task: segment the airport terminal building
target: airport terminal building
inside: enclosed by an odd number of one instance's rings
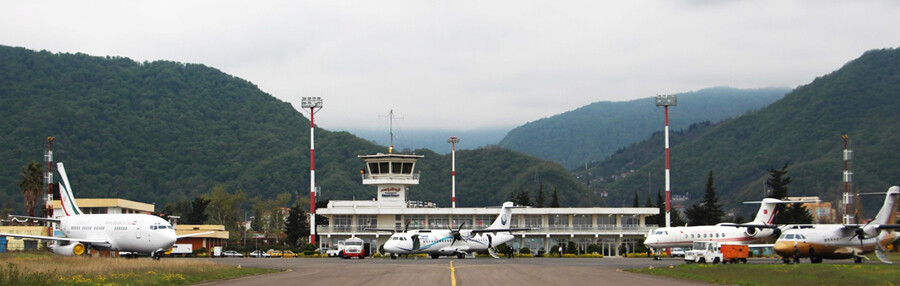
[[[479,229],[488,227],[499,214],[499,207],[438,208],[428,204],[407,201],[407,187],[418,184],[420,175],[415,172],[415,163],[423,155],[380,154],[357,156],[366,162],[366,172],[362,174],[363,185],[375,185],[377,189],[377,198],[366,201],[330,201],[326,208],[317,209],[317,214],[330,218],[327,226],[319,226],[316,231],[320,238],[321,246],[328,247],[354,236],[365,240],[368,253],[373,253],[391,236],[390,232],[369,230],[373,228],[402,230],[408,220],[410,229],[437,229],[456,228],[464,223],[464,229]],[[645,224],[645,218],[659,213],[658,208],[648,207],[623,208],[590,207],[586,208],[512,208],[512,227],[529,228],[533,230],[514,232],[516,239],[508,243],[516,250],[526,247],[536,253],[540,250],[548,251],[574,241],[583,251],[588,245],[595,244],[601,247],[601,254],[608,256],[619,256],[623,251],[631,253],[648,231],[658,226]]]

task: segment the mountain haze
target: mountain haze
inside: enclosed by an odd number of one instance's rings
[[[849,135],[851,148],[855,153],[850,167],[854,173],[853,186],[858,192],[882,192],[891,186],[900,184],[900,152],[896,151],[900,136],[900,95],[900,50],[894,49],[871,50],[833,72],[796,89],[780,100],[766,107],[706,128],[699,128],[689,141],[673,147],[671,151],[672,193],[691,193],[694,200],[701,198],[709,171],[713,171],[719,196],[726,206],[742,209],[746,215],[752,207],[741,206],[740,201],[759,200],[764,196],[764,181],[768,176],[766,169],[780,168],[789,161],[788,175],[794,179],[789,186],[789,196],[820,195],[823,200],[837,202],[843,189],[842,178],[842,135]],[[658,150],[649,164],[634,166],[634,173],[605,187],[612,201],[632,198],[636,189],[642,196],[651,187],[654,193],[663,189],[663,150]],[[662,136],[654,136],[652,145],[662,146]],[[873,206],[881,201],[876,199],[863,202]],[[652,173],[652,187],[648,186],[648,173]],[[621,162],[630,162],[620,158]]]
[[[139,63],[123,57],[98,57],[81,54],[67,54],[0,46],[0,117],[0,191],[0,201],[21,213],[23,198],[19,183],[21,170],[30,161],[43,162],[42,150],[48,136],[54,136],[54,161],[65,163],[74,190],[78,197],[116,197],[156,204],[158,210],[167,202],[192,198],[209,191],[213,186],[220,185],[231,191],[242,190],[250,197],[272,197],[280,193],[292,193],[295,198],[308,196],[309,189],[309,121],[289,104],[261,91],[252,83],[203,65],[161,61]],[[500,148],[482,148],[459,153],[458,204],[462,206],[498,205],[513,190],[532,188],[537,173],[546,188],[559,187],[565,205],[578,205],[593,201],[593,196],[559,165]],[[373,199],[374,187],[361,185],[359,171],[365,164],[356,155],[386,152],[386,148],[344,132],[319,129],[316,133],[316,182],[323,189],[322,199]],[[416,170],[422,171],[422,184],[414,189],[409,197],[415,200],[434,200],[444,207],[450,204],[450,157],[426,150],[416,151],[426,156]]]
[[[571,111],[525,124],[510,131],[500,142],[500,146],[557,162],[570,169],[582,166],[591,161],[601,161],[616,151],[633,143],[645,140],[652,134],[664,129],[665,118],[662,108],[655,106],[655,98],[643,98],[625,102],[596,102]],[[692,92],[678,94],[678,106],[669,108],[670,130],[679,130],[697,122],[710,121],[714,122],[739,115],[745,112],[763,107],[780,98],[790,90],[786,88],[740,89],[726,87],[715,87]]]

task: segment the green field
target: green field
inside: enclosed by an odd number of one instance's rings
[[[198,259],[169,259],[153,260],[149,258],[132,259],[99,257],[74,257],[60,256],[41,251],[42,252],[17,252],[0,254],[0,285],[185,285],[203,281],[225,279],[276,272],[280,270],[249,268],[239,268]]]
[[[631,272],[658,275],[676,278],[726,284],[749,285],[789,285],[793,286],[810,285],[900,285],[900,265],[893,265],[877,263],[867,264],[801,264],[797,265],[775,264],[740,264],[736,265],[710,264],[700,264],[682,265],[671,268],[639,268],[626,270]]]

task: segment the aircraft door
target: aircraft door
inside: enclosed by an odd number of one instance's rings
[[[142,229],[141,230],[142,226],[137,221],[133,221],[132,224],[133,225],[135,226],[135,238],[137,239],[141,239],[142,237],[141,233]]]
[[[421,245],[420,246],[419,236],[417,235],[412,235],[411,237],[413,246],[412,249],[413,252],[417,252],[419,249]]]

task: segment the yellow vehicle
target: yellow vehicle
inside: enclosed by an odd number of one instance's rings
[[[290,250],[284,250],[282,253],[282,257],[286,258],[290,258],[297,257],[297,254],[294,253]]]
[[[283,255],[282,251],[278,250],[269,249],[267,252],[272,257],[282,257]]]

